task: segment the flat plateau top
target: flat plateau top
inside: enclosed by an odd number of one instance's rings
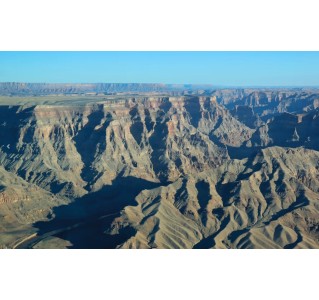
[[[29,106],[38,105],[58,105],[56,106],[66,105],[70,106],[71,105],[85,105],[89,104],[102,103],[106,101],[118,101],[136,97],[138,98],[147,97],[156,97],[167,96],[169,95],[159,94],[125,94],[121,95],[56,95],[34,96],[0,96],[0,106],[8,106],[25,105]]]

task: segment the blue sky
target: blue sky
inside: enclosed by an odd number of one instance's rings
[[[319,86],[319,52],[0,52],[0,82],[124,82],[142,82],[210,84],[221,86]]]

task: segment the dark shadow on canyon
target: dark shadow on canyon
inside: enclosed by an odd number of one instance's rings
[[[68,241],[73,245],[68,248],[96,249],[101,248],[115,248],[122,243],[135,234],[135,229],[128,227],[124,228],[116,235],[110,235],[105,232],[110,226],[113,220],[120,215],[121,210],[125,207],[131,205],[136,205],[135,197],[144,189],[152,189],[158,187],[160,184],[133,177],[118,177],[109,185],[104,186],[101,190],[87,194],[82,197],[75,199],[72,203],[54,208],[52,213],[53,219],[49,221],[42,221],[34,223],[33,226],[38,229],[38,235],[41,236],[53,231],[65,228],[70,228],[53,235]],[[79,224],[76,228],[72,228],[75,224]]]
[[[92,167],[95,157],[97,153],[103,153],[106,148],[106,130],[110,123],[112,119],[111,114],[105,116],[103,110],[98,110],[91,113],[88,117],[88,122],[77,134],[74,139],[75,145],[79,153],[84,164],[83,169],[81,173],[81,177],[90,184],[94,179],[97,175],[96,170]]]

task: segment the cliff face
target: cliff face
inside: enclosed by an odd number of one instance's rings
[[[236,109],[236,116],[218,103],[218,96],[168,96],[141,96],[91,102],[86,104],[74,102],[64,103],[55,102],[38,105],[25,105],[0,106],[0,165],[0,209],[2,232],[0,239],[2,246],[12,246],[14,241],[13,231],[19,228],[31,233],[37,232],[39,237],[46,236],[36,242],[37,247],[49,247],[62,244],[61,240],[68,241],[70,247],[178,248],[231,247],[318,247],[317,223],[319,186],[317,141],[318,113],[314,110],[302,116],[288,114],[264,124],[256,115],[256,122],[239,122],[240,116],[254,117],[255,112],[248,109]],[[266,103],[266,95],[260,95],[258,103]]]
[[[224,109],[217,104],[214,98],[204,97],[160,97],[156,98],[130,98],[120,101],[80,106],[37,106],[24,109],[17,107],[1,107],[0,113],[3,121],[0,131],[2,142],[0,162],[3,166],[25,179],[42,187],[51,186],[57,192],[68,187],[77,196],[110,182],[122,171],[127,175],[137,176],[154,181],[165,181],[174,180],[187,172],[198,171],[220,165],[227,157],[226,145],[239,146],[251,137],[252,131],[236,120]]]
[[[252,108],[255,116],[257,115],[265,121],[269,120],[274,115],[286,112],[289,113],[301,114],[318,108],[319,102],[319,93],[318,89],[297,89],[230,89],[213,91],[211,94],[216,96],[219,102],[229,109],[236,115],[237,111],[236,107],[240,107],[241,110]],[[242,122],[245,118],[241,118],[239,114],[238,117]]]

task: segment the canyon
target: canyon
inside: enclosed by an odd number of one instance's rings
[[[315,88],[218,88],[208,85],[121,84],[54,84],[0,83],[0,248],[7,248],[190,248],[237,248],[319,248],[319,90]]]

